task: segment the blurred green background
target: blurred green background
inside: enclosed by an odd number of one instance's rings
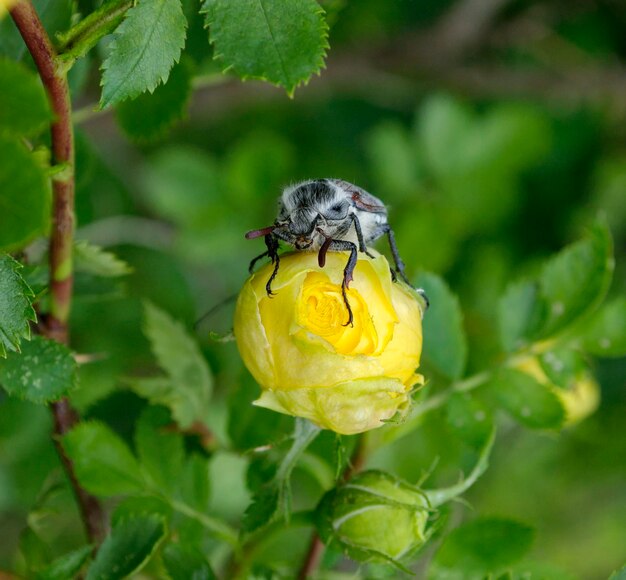
[[[187,119],[157,141],[139,142],[124,133],[124,111],[92,112],[98,93],[95,58],[73,71],[77,125],[78,237],[111,248],[134,267],[132,276],[104,284],[79,275],[72,319],[73,345],[79,353],[97,354],[97,361],[81,367],[81,386],[72,399],[87,417],[103,418],[130,442],[133,424],[146,402],[126,390],[120,377],[151,371],[154,363],[141,329],[141,301],[147,298],[190,325],[208,310],[237,293],[247,275],[248,261],[263,250],[261,241],[245,241],[244,232],[272,223],[281,187],[309,177],[340,177],[366,188],[387,203],[401,253],[412,278],[425,269],[443,275],[460,298],[470,342],[469,374],[487,367],[498,353],[496,301],[509,281],[535,271],[541,260],[577,238],[599,213],[605,215],[614,236],[617,265],[611,295],[626,292],[626,8],[613,0],[539,1],[474,0],[422,2],[398,0],[392,2],[327,0],[331,47],[326,69],[290,100],[277,88],[216,75],[199,22],[190,22],[188,65],[203,74],[191,99]],[[530,432],[504,420],[488,473],[466,497],[479,514],[508,516],[533,525],[537,531],[531,559],[554,565],[532,577],[605,579],[626,561],[626,359],[593,361],[602,390],[602,404],[595,415],[558,435]],[[239,453],[289,430],[292,420],[249,407],[257,389],[242,367],[234,345],[208,341],[208,330],[229,331],[232,300],[203,321],[197,333],[215,376],[216,399],[207,419],[219,441],[211,457],[213,510],[237,522],[250,499],[244,485],[248,456]],[[0,567],[10,567],[26,514],[41,492],[41,481],[62,478],[48,432],[50,425],[46,410],[0,396]],[[454,480],[467,452],[447,430],[440,414],[432,413],[419,430],[372,458],[371,465],[385,467],[414,482],[438,456],[433,484]],[[67,488],[51,504],[57,508],[47,533],[69,547],[81,532]],[[295,471],[297,499],[303,506],[319,495],[319,485],[303,470]],[[301,557],[308,536],[290,533],[294,561]],[[457,522],[469,511],[460,504],[451,515]],[[333,443],[321,438],[318,448]]]

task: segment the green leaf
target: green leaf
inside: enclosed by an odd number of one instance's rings
[[[146,201],[154,211],[168,220],[186,228],[193,227],[204,228],[207,222],[215,220],[216,209],[221,202],[219,181],[220,169],[215,161],[204,152],[188,147],[168,147],[162,149],[152,157],[141,175]]]
[[[489,436],[493,428],[493,419],[490,409],[481,401],[476,397],[466,393],[455,393],[449,400],[447,406],[447,420],[450,427],[462,440],[474,447],[481,447],[485,442]]]
[[[458,497],[464,493],[482,476],[489,466],[489,460],[492,448],[495,441],[496,433],[495,427],[492,426],[490,431],[483,443],[476,463],[469,475],[450,487],[427,490],[423,492],[427,497],[430,505],[433,507],[437,507]]]
[[[141,495],[139,496],[131,496],[126,498],[117,505],[111,517],[111,524],[114,528],[120,522],[142,515],[158,515],[168,522],[172,515],[172,507],[163,499],[154,495]]]
[[[144,332],[151,344],[152,350],[160,367],[167,373],[167,378],[148,379],[131,384],[132,388],[153,402],[170,407],[177,422],[184,428],[188,427],[196,420],[203,420],[212,390],[212,377],[207,364],[196,342],[191,338],[182,325],[174,320],[166,313],[150,303],[145,303],[144,311],[145,315]]]
[[[299,84],[306,81],[323,67],[328,41],[328,29],[322,8],[313,0],[239,0],[235,3],[229,0],[204,0],[202,11],[206,16],[205,24],[209,29],[210,41],[214,46],[215,58],[221,61],[224,71],[231,69],[243,79],[254,78],[268,81],[284,88],[290,96]]]
[[[622,296],[603,306],[586,325],[582,333],[582,347],[589,353],[602,357],[617,357],[626,356],[626,297]]]
[[[467,343],[462,321],[462,314],[458,299],[451,291],[443,279],[434,274],[424,273],[417,278],[417,286],[422,287],[425,291],[430,301],[430,307],[424,316],[423,327],[424,342],[423,349],[424,359],[439,372],[443,375],[452,379],[458,379],[464,372],[467,356]]]
[[[21,64],[5,58],[0,58],[0,133],[6,132],[20,136],[29,136],[38,133],[52,118],[50,107],[39,77]]]
[[[539,357],[539,362],[543,370],[550,382],[559,387],[565,389],[569,389],[573,387],[576,382],[587,370],[587,364],[580,352],[569,348],[560,348],[542,353]]]
[[[30,339],[30,328],[29,321],[37,321],[36,313],[32,306],[32,300],[35,295],[18,271],[24,267],[8,255],[0,255],[0,357],[6,357],[7,350],[19,352],[22,338]]]
[[[536,283],[528,282],[517,282],[509,285],[498,303],[498,318],[501,342],[506,351],[511,352],[526,346],[539,329],[544,317],[544,305],[539,294],[539,288]]]
[[[129,274],[133,271],[129,265],[114,254],[84,240],[75,242],[74,249],[74,266],[76,271],[102,277],[117,277]]]
[[[116,30],[113,40],[109,46],[108,56],[103,64],[101,108],[132,98],[146,91],[153,92],[158,84],[167,82],[170,70],[179,59],[185,40],[186,22],[180,0],[139,0],[136,4],[126,12],[124,20]]]
[[[606,226],[600,223],[593,227],[588,237],[566,248],[545,264],[540,279],[541,294],[546,303],[546,320],[541,332],[542,337],[548,337],[562,330],[596,306],[603,297],[609,285],[614,267],[611,236]]]
[[[278,516],[280,503],[280,491],[279,486],[276,481],[272,480],[265,485],[254,495],[251,503],[246,510],[242,522],[242,531],[245,533],[252,533],[270,523]]]
[[[494,395],[500,405],[521,423],[530,428],[547,429],[556,429],[560,428],[565,418],[565,411],[563,405],[557,395],[548,386],[540,384],[537,380],[528,374],[512,369],[501,369],[487,387]]]
[[[0,362],[0,383],[10,395],[19,397],[35,403],[45,403],[59,399],[77,385],[77,368],[76,361],[67,347],[55,341],[39,336],[34,336],[31,341],[22,343],[22,354],[14,353],[9,355],[6,360]]]
[[[447,536],[436,556],[434,563],[437,568],[441,568],[462,571],[467,578],[473,578],[475,574],[482,578],[487,574],[499,572],[522,558],[531,547],[534,536],[533,528],[525,524],[502,518],[480,518],[456,528]]]
[[[610,580],[626,580],[626,565],[624,565],[621,569],[616,571],[612,573],[609,579]]]
[[[291,509],[291,494],[290,479],[292,471],[301,455],[320,432],[319,427],[304,419],[296,418],[295,426],[292,438],[292,445],[280,463],[272,479],[260,488],[259,492],[255,494],[252,502],[245,512],[242,524],[242,528],[246,533],[250,533],[270,523],[282,513],[287,521],[289,520]]]
[[[0,199],[0,250],[11,250],[21,248],[38,235],[45,233],[48,229],[50,208],[50,192],[49,181],[44,170],[35,158],[22,143],[5,136],[0,136]]]
[[[92,553],[93,547],[88,545],[57,558],[50,564],[43,569],[37,572],[35,576],[35,580],[66,580],[69,578],[75,578]]]
[[[124,441],[108,427],[101,423],[95,422],[84,422],[72,429],[63,439],[63,446],[67,454],[73,462],[76,475],[81,485],[91,493],[102,496],[110,496],[143,491],[146,486],[139,464]]]
[[[145,514],[118,521],[101,546],[93,563],[88,571],[87,580],[109,580],[125,578],[139,571],[149,560],[166,534],[166,528],[164,518],[157,514]]]
[[[187,458],[179,477],[180,495],[185,503],[193,509],[201,513],[206,513],[209,505],[210,493],[209,460],[197,453],[193,453]]]
[[[134,99],[125,101],[119,104],[116,110],[117,120],[124,131],[134,142],[147,142],[157,140],[165,136],[172,126],[185,117],[187,105],[191,94],[191,79],[189,67],[182,63],[178,63],[172,70],[167,83],[157,86],[153,93],[143,93]]]
[[[173,494],[178,487],[184,460],[184,446],[182,436],[168,429],[172,422],[168,411],[161,407],[148,407],[142,414],[137,424],[135,435],[135,446],[142,465],[160,490]]]
[[[191,546],[179,544],[169,543],[164,549],[162,553],[164,564],[169,576],[173,580],[214,580],[216,577],[205,557],[199,550]]]
[[[455,99],[447,95],[436,95],[429,98],[421,107],[419,117],[419,135],[426,160],[430,168],[437,174],[444,175],[458,170],[463,164],[460,148],[460,138],[465,136],[472,127],[473,119],[470,111]]]
[[[398,195],[410,195],[417,187],[419,183],[419,174],[417,149],[408,132],[402,125],[396,122],[387,122],[379,125],[372,130],[367,139],[367,147],[371,170],[377,178],[379,183],[387,190]]]

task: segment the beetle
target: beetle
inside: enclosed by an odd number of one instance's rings
[[[405,271],[405,265],[398,252],[394,234],[387,220],[387,209],[382,201],[358,186],[340,179],[327,178],[308,180],[286,187],[280,197],[278,214],[274,225],[245,233],[248,240],[264,236],[267,250],[252,260],[249,267],[251,274],[257,261],[267,256],[275,266],[265,287],[269,296],[273,295],[271,286],[279,270],[280,260],[278,253],[279,241],[283,241],[302,251],[317,251],[319,267],[324,267],[327,250],[351,252],[343,272],[342,296],[348,311],[348,320],[345,326],[353,324],[353,314],[346,294],[357,262],[357,250],[371,257],[367,245],[383,236],[387,236],[395,268],[390,270],[394,282],[399,275],[410,286]],[[428,307],[428,301],[422,289],[416,289],[424,298]]]

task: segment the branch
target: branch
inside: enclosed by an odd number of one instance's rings
[[[314,574],[318,567],[324,551],[324,545],[316,531],[311,538],[310,544],[302,565],[297,577],[300,580],[305,580]],[[341,479],[344,483],[351,479],[357,472],[361,471],[364,466],[367,455],[366,434],[360,434],[357,439],[356,445],[349,462],[342,475]]]
[[[73,132],[71,121],[71,105],[66,74],[57,66],[56,54],[48,36],[30,0],[22,0],[10,12],[13,19],[33,59],[49,98],[55,119],[51,127],[51,143],[53,162],[64,169],[53,178],[52,187],[53,193],[52,224],[49,249],[50,277],[50,312],[46,318],[43,331],[46,336],[63,344],[69,344],[68,323],[73,287],[72,254],[74,223],[74,155]],[[91,541],[98,542],[103,538],[105,531],[103,511],[97,499],[86,492],[77,481],[71,461],[62,448],[60,438],[78,422],[78,416],[66,398],[50,406],[54,416],[54,442],[77,498],[87,533]]]
[[[66,32],[58,35],[60,42],[60,56],[63,60],[72,61],[85,55],[103,37],[113,32],[122,21],[126,12],[133,4],[133,0],[110,0],[76,24]]]

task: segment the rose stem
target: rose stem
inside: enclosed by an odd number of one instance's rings
[[[316,531],[314,531],[311,538],[308,550],[297,577],[300,580],[305,580],[313,574],[317,569],[324,551],[324,545]],[[342,482],[348,481],[358,472],[363,468],[366,460],[366,437],[364,433],[357,436],[357,441],[349,462],[344,471],[341,478]]]
[[[49,246],[50,286],[50,312],[47,316],[42,331],[45,336],[63,344],[69,344],[68,320],[70,311],[73,284],[72,255],[74,224],[74,153],[73,130],[71,122],[71,104],[66,70],[58,65],[55,50],[30,0],[22,0],[13,7],[10,13],[32,57],[49,98],[55,119],[51,126],[51,145],[53,162],[62,170],[53,178],[52,185],[53,196],[52,225]],[[89,541],[99,543],[105,535],[106,529],[103,510],[98,500],[81,487],[76,477],[72,463],[62,447],[61,437],[80,420],[66,397],[50,405],[54,418],[53,440],[78,502]]]

